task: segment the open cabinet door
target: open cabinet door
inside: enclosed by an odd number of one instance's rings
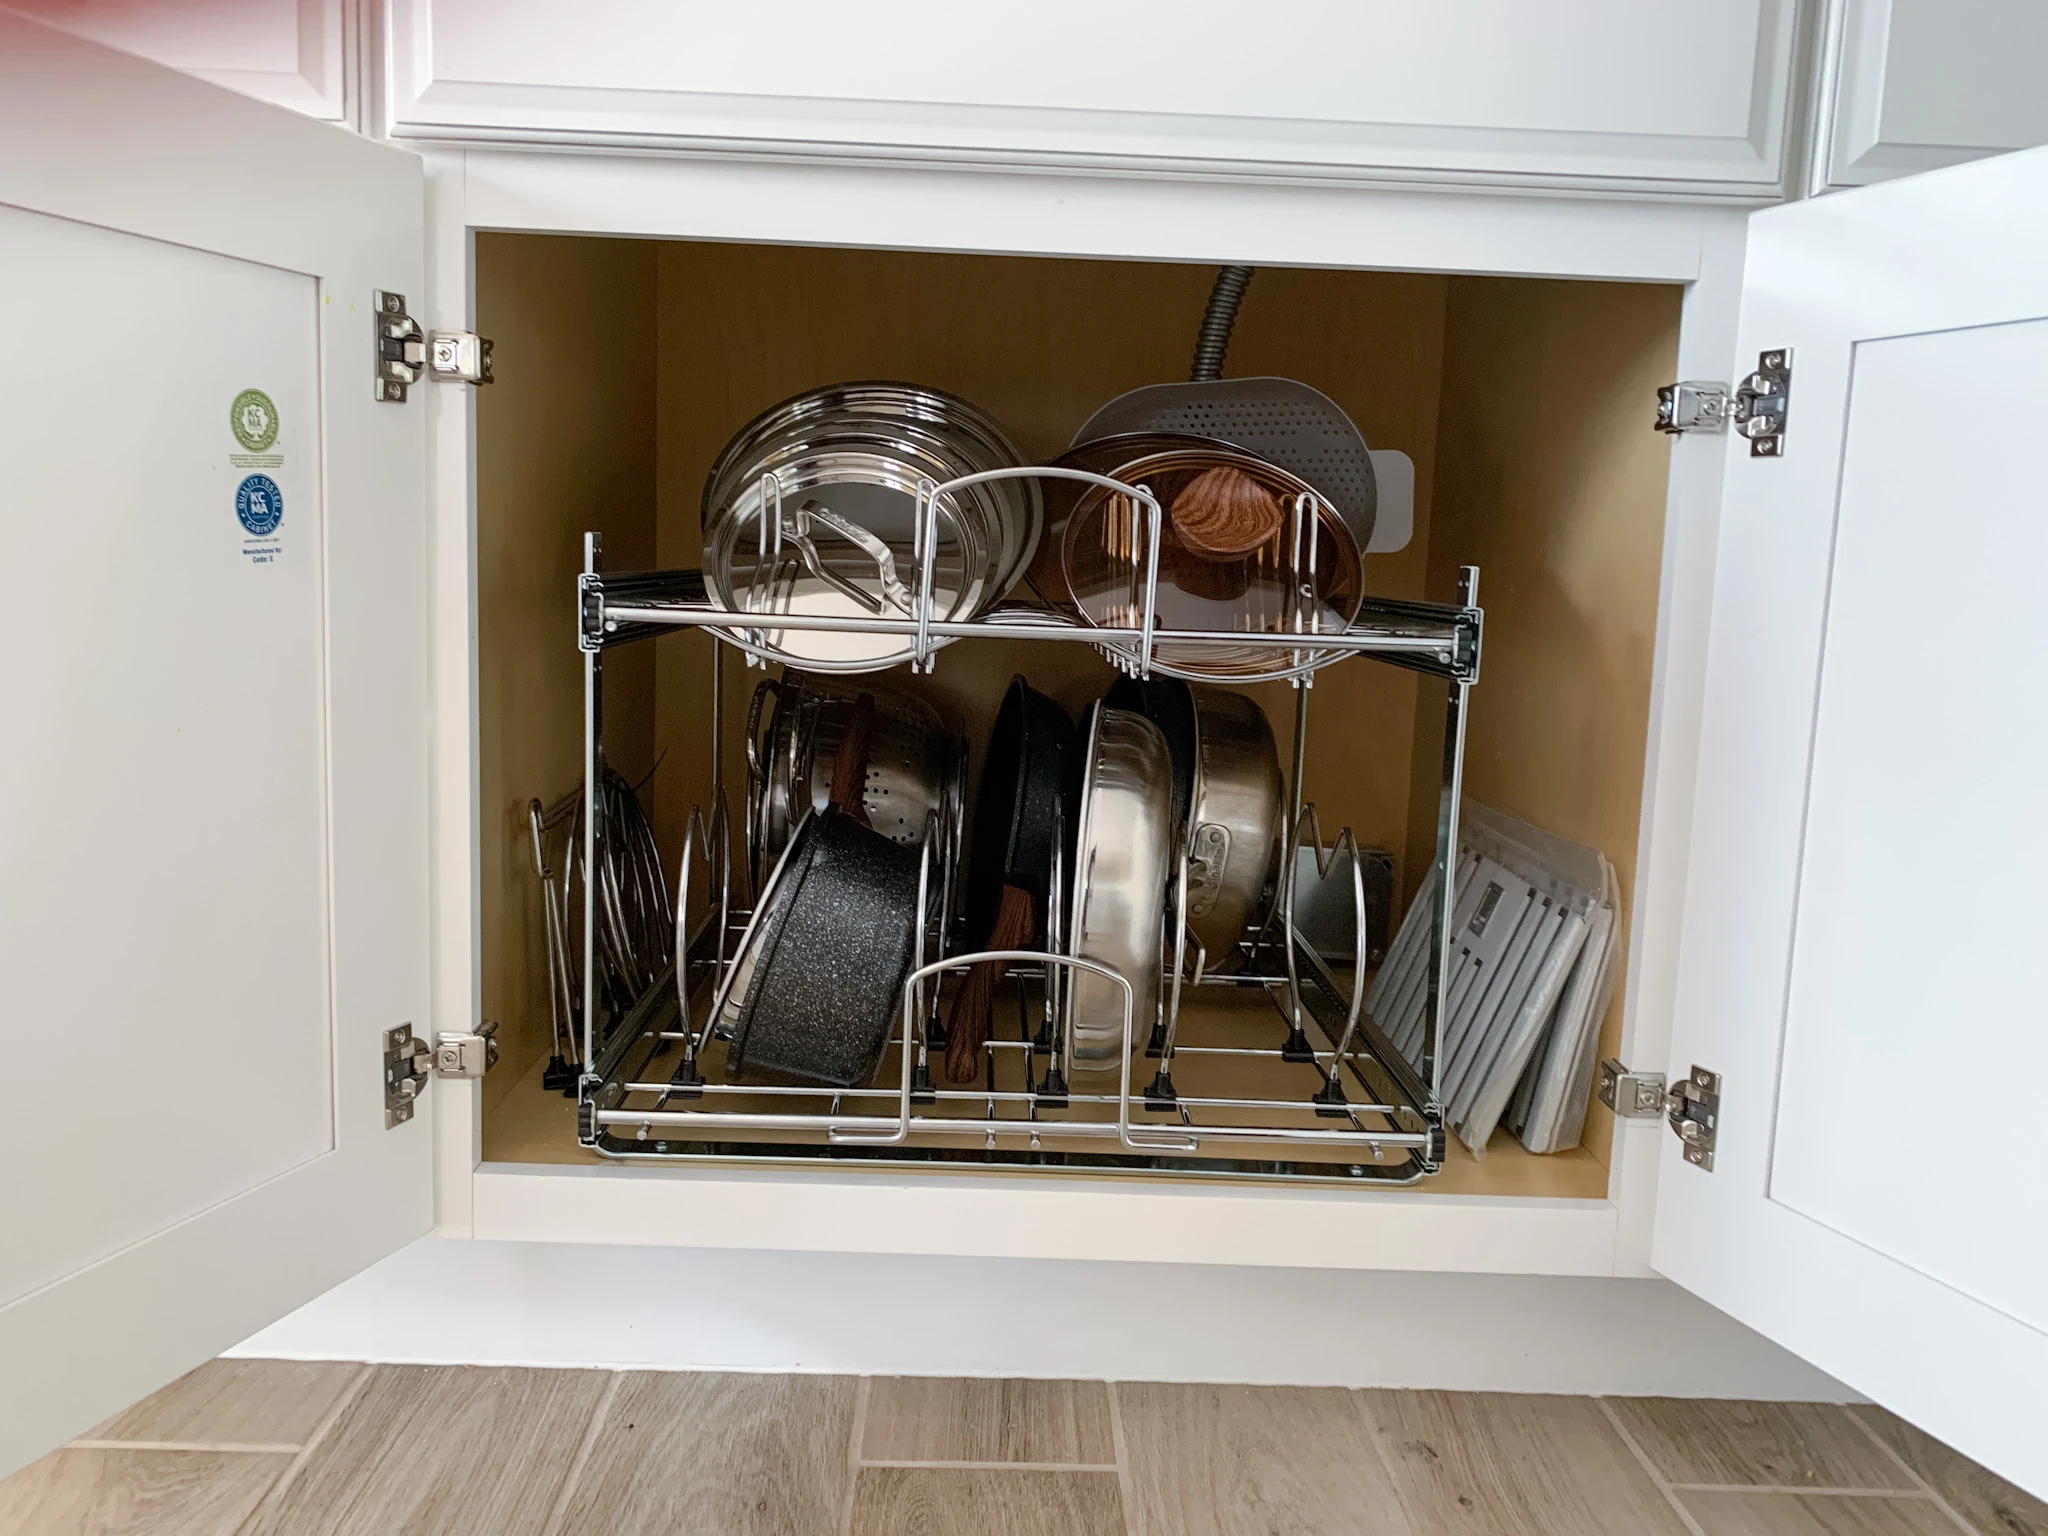
[[[375,400],[372,291],[421,292],[422,183],[416,158],[0,12],[0,788],[6,856],[0,899],[0,1473],[10,1470],[240,1339],[430,1227],[429,1124],[385,1125],[383,1034],[401,1022],[428,1031],[424,405]]]
[[[1678,1137],[1665,1137],[1652,1262],[1684,1286],[2018,1484],[2048,1493],[2048,1120],[2041,1107],[2048,1068],[2048,605],[2048,151],[2031,151],[1756,214],[1749,225],[1739,362],[1790,349],[1789,406],[1781,452],[1759,457],[1733,437],[1720,533],[1671,1070],[1674,1078],[1696,1065],[1720,1076],[1711,1172],[1684,1158]]]

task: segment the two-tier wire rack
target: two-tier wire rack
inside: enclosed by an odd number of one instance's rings
[[[1161,625],[1156,608],[1162,513],[1149,489],[1076,470],[999,470],[918,488],[916,572],[897,614],[848,617],[731,609],[715,599],[701,570],[606,573],[598,534],[587,534],[577,593],[579,644],[585,663],[583,868],[604,869],[603,689],[606,654],[681,629],[711,634],[710,800],[688,816],[677,889],[675,958],[626,1005],[602,942],[603,881],[584,880],[581,894],[579,1141],[607,1158],[642,1160],[834,1161],[1395,1184],[1436,1173],[1445,1157],[1441,1056],[1468,694],[1478,679],[1483,622],[1474,567],[1462,570],[1456,604],[1367,599],[1349,626],[1332,630],[1308,601],[1280,632],[1194,631]],[[985,639],[1092,646],[1135,677],[1161,670],[1160,647],[1197,643],[1271,649],[1275,665],[1260,676],[1293,683],[1295,707],[1280,875],[1271,913],[1226,962],[1204,954],[1187,929],[1188,847],[1162,911],[1164,965],[1155,1017],[1136,1017],[1130,979],[1072,950],[1055,902],[1042,949],[983,953],[956,949],[951,895],[962,846],[958,819],[935,818],[921,850],[919,941],[890,1046],[876,1082],[856,1088],[721,1081],[717,1002],[731,984],[753,893],[736,890],[722,740],[726,655],[736,651],[747,666],[806,665],[775,642],[804,630],[906,639],[912,671],[930,671],[941,643]],[[1349,827],[1327,841],[1304,790],[1310,693],[1319,668],[1361,657],[1439,678],[1447,685],[1433,886],[1433,939],[1421,977],[1425,1029],[1412,1057],[1396,1049],[1363,1004],[1368,979],[1366,862]],[[933,599],[939,511],[954,494],[987,480],[1023,476],[1081,479],[1126,497],[1145,539],[1133,564],[1128,624],[1092,626],[1040,606],[1007,602],[969,620],[939,618]],[[988,958],[1008,961],[1007,993],[977,1081],[960,1086],[933,1082],[944,983]],[[1083,972],[1107,978],[1122,999],[1123,1063],[1115,1073],[1075,1073],[1063,1010],[1072,979]],[[1295,920],[1296,864],[1312,858],[1317,875],[1351,884],[1355,951],[1334,957],[1307,943]],[[762,487],[760,551],[771,567],[785,558],[786,515],[771,475]],[[1313,594],[1314,540],[1295,538],[1294,590]],[[1295,529],[1313,525],[1312,508],[1296,504]]]

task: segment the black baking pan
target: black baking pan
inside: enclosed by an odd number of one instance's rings
[[[901,989],[913,963],[918,920],[919,854],[862,825],[841,810],[828,809],[807,818],[781,868],[770,926],[761,933],[754,968],[727,1053],[727,1077],[791,1078],[846,1088],[872,1082],[900,1013]]]
[[[1080,743],[1074,724],[1061,704],[1033,689],[1021,675],[1013,678],[997,715],[985,755],[972,830],[965,895],[965,914],[970,941],[984,947],[994,928],[1005,885],[1020,887],[1033,898],[1035,932],[1043,934],[1050,883],[1056,825],[1062,827],[1070,849],[1077,823],[1082,770]]]
[[[1033,689],[1021,675],[1014,677],[999,710],[986,751],[973,823],[965,891],[965,914],[969,941],[978,949],[1027,949],[1046,932],[1048,900],[1065,898],[1051,890],[1055,845],[1063,843],[1063,861],[1069,865],[1078,818],[1083,765],[1080,739],[1070,716],[1056,701]],[[1006,967],[992,962],[973,968],[957,996],[948,1028],[946,1071],[949,1082],[973,1081],[987,1034],[994,989]]]

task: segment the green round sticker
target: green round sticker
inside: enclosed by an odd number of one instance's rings
[[[231,429],[245,451],[257,453],[269,450],[276,441],[279,429],[277,411],[271,398],[262,391],[250,388],[238,394],[233,401],[230,415]]]

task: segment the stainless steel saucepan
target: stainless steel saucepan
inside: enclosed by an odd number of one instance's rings
[[[1171,753],[1177,848],[1188,861],[1187,928],[1202,948],[1207,973],[1229,972],[1243,962],[1238,943],[1246,931],[1264,921],[1276,894],[1284,830],[1284,789],[1276,743],[1265,713],[1253,700],[1232,691],[1156,676],[1147,680],[1120,678],[1104,697],[1108,706],[1139,711],[1159,727]]]
[[[1236,969],[1242,958],[1238,942],[1247,930],[1263,922],[1276,894],[1284,839],[1285,799],[1277,746],[1266,714],[1253,699],[1223,689],[1195,686],[1196,762],[1193,802],[1187,833],[1189,931],[1203,948],[1207,971],[1222,973]]]
[[[1157,1014],[1163,953],[1164,895],[1173,856],[1172,776],[1170,754],[1164,735],[1145,715],[1097,704],[1091,715],[1075,857],[1070,928],[1072,953],[1114,968],[1132,985],[1133,1029],[1139,1041],[1147,1040]],[[1123,1049],[1123,993],[1108,979],[1076,968],[1070,974],[1066,1011],[1073,1064],[1077,1070],[1113,1070],[1119,1066]]]
[[[859,806],[869,825],[900,846],[918,848],[936,816],[941,868],[949,870],[962,834],[966,768],[966,744],[925,697],[882,679],[842,680],[790,672],[758,684],[751,707],[746,738],[750,786],[747,821],[749,864],[756,890],[806,815],[826,807],[838,758],[861,693],[875,700]]]

